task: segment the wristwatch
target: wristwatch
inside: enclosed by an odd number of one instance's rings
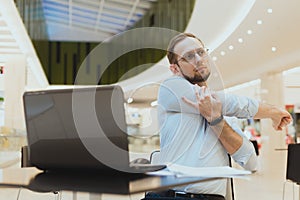
[[[221,115],[221,116],[217,118],[210,122],[207,123],[211,126],[214,126],[220,123],[224,118],[222,114]]]

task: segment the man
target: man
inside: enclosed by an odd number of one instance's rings
[[[273,122],[273,126],[276,130],[280,130],[292,121],[289,113],[274,106],[264,104],[260,104],[255,100],[243,97],[221,93],[216,93],[210,90],[207,86],[207,79],[209,78],[212,65],[212,61],[209,56],[202,41],[193,35],[188,33],[176,35],[170,42],[167,54],[170,64],[170,68],[174,75],[173,77],[169,78],[162,83],[159,91],[158,102],[161,143],[161,150],[160,157],[162,163],[173,163],[193,167],[206,167],[229,166],[228,153],[238,163],[247,170],[253,171],[257,171],[257,160],[253,146],[250,141],[243,137],[241,131],[238,127],[230,126],[223,116],[234,116],[240,118],[271,118]],[[215,200],[224,199],[226,192],[226,179],[219,179],[221,180],[208,181],[181,187],[174,188],[170,191],[157,194],[153,194],[175,200],[178,196],[188,199],[195,196],[199,199],[210,199]]]

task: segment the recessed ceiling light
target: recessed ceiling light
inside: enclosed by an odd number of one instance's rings
[[[221,51],[220,54],[223,56],[226,54],[225,51]]]
[[[233,50],[234,49],[233,45],[231,45],[227,48],[230,50]]]
[[[268,8],[267,11],[268,13],[272,13],[273,12],[272,8]]]
[[[257,24],[260,25],[262,24],[262,20],[257,20]]]
[[[238,38],[238,42],[241,43],[243,43],[243,39],[242,38]]]
[[[216,58],[218,57],[214,56],[212,57],[213,61],[216,61],[218,59]]]
[[[129,104],[133,102],[133,97],[132,99],[131,97],[127,99],[127,103]]]
[[[277,49],[276,47],[272,47],[271,49],[274,53]]]
[[[247,33],[247,34],[251,35],[253,33],[252,30],[248,30]]]

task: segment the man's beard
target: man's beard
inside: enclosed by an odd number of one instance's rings
[[[202,75],[195,74],[194,77],[190,77],[186,75],[183,73],[182,72],[183,77],[191,83],[194,84],[207,81],[208,77],[210,76],[210,72],[209,72],[204,76],[200,76]]]

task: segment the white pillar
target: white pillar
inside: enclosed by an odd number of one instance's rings
[[[23,106],[22,96],[25,89],[26,65],[26,60],[25,55],[19,54],[17,55],[9,56],[5,62],[4,86],[4,98],[5,106],[4,110],[5,112],[4,120],[4,124],[6,127],[18,129],[25,129],[24,111]]]
[[[283,77],[281,72],[279,73],[271,73],[264,75],[261,79],[261,101],[267,103],[275,105],[284,108],[284,90]],[[285,130],[281,131],[275,131],[272,126],[272,121],[268,119],[263,119],[265,120],[261,120],[261,126],[262,132],[265,136],[269,136],[270,140],[270,144],[272,149],[277,148],[285,148]]]

